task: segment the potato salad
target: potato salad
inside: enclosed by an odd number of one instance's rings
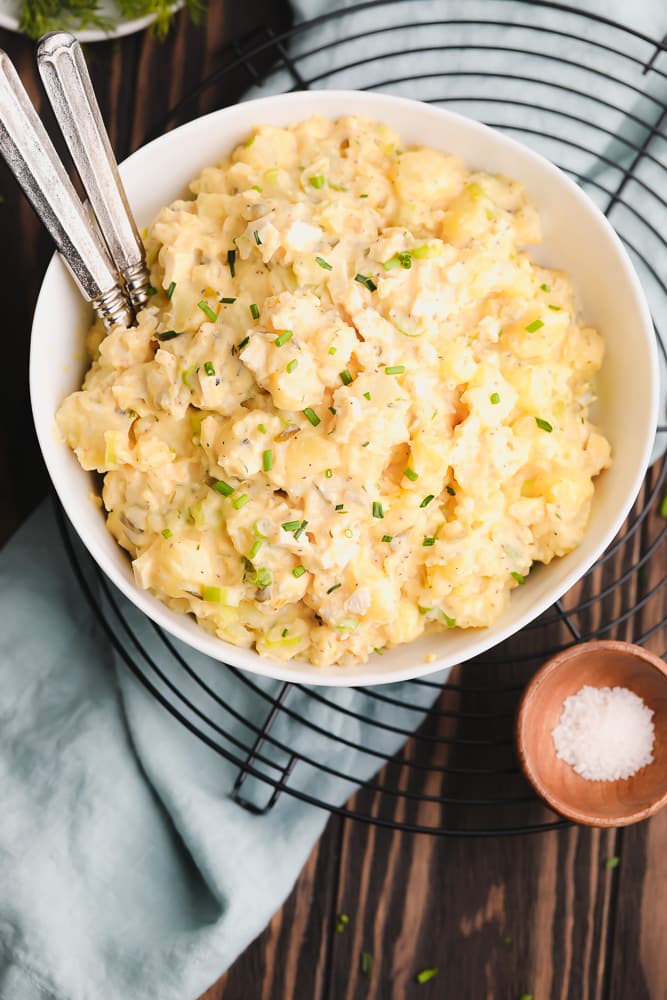
[[[312,118],[286,128],[259,126],[222,162],[205,170],[190,186],[192,197],[163,207],[144,236],[154,293],[133,329],[93,327],[87,339],[93,360],[81,390],[65,399],[56,417],[61,433],[85,469],[101,472],[108,528],[130,555],[137,584],[226,641],[283,661],[295,657],[320,665],[354,663],[434,629],[479,629],[494,623],[535,562],[547,563],[577,547],[586,529],[596,476],[610,463],[610,445],[588,418],[604,344],[597,331],[581,324],[567,275],[536,265],[523,248],[540,240],[539,216],[517,181],[468,169],[459,159],[427,147],[411,148],[385,125],[359,117]]]

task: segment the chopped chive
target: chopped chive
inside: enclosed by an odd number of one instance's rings
[[[249,342],[249,336],[246,336],[238,345],[238,351],[241,351]]]
[[[496,405],[500,403],[500,397],[499,393],[495,392],[493,392],[490,396],[490,401],[492,405]]]
[[[606,859],[604,863],[605,869],[609,870],[613,870],[619,866],[620,862],[620,856],[611,856]]]
[[[366,287],[370,292],[374,292],[377,288],[377,286],[373,280],[369,277],[359,273],[357,273],[354,280],[360,283]]]
[[[397,365],[395,366],[390,366],[385,368],[385,375],[396,375],[405,373],[406,369],[404,365]]]
[[[253,303],[249,306],[249,310],[253,319],[258,320],[260,316],[260,312],[258,307],[256,303]]]
[[[183,331],[168,330],[161,333],[157,334],[157,339],[163,342],[168,341],[182,335]]]
[[[336,347],[332,345],[329,349],[328,352],[328,354],[332,356],[336,354]]]
[[[204,300],[203,300],[198,303],[198,308],[202,311],[211,322],[215,322],[217,320],[218,316]]]
[[[333,269],[331,264],[324,259],[320,256],[316,256],[315,259],[316,263],[322,268],[330,271]]]
[[[327,596],[328,595],[332,593],[336,590],[339,589],[342,585],[341,583],[337,583],[331,587],[326,591]]]
[[[272,469],[273,459],[273,453],[271,449],[268,449],[263,452],[263,471],[269,471]]]
[[[212,362],[208,361],[204,363],[204,369],[208,377],[209,376],[215,376],[216,372],[215,373],[215,368]]]
[[[336,511],[343,511],[344,507],[344,504],[341,503],[336,505],[335,508]]]
[[[412,265],[412,257],[410,252],[398,252],[391,258],[385,262],[382,265],[385,270],[390,270],[400,266],[402,269],[410,269]]]
[[[306,573],[306,569],[303,565],[299,564],[292,570],[292,574],[295,578],[299,578]]]
[[[296,368],[298,364],[298,359],[293,359],[287,364],[286,369],[287,373],[292,373]]]
[[[344,385],[349,385],[353,380],[352,376],[349,371],[349,370],[345,369],[339,373],[340,378]]]
[[[299,527],[301,522],[298,520],[295,520],[282,523],[282,527],[284,531],[290,532],[294,531]]]
[[[262,245],[262,241],[258,230],[254,230],[253,235],[255,242],[258,246]]]
[[[417,973],[416,978],[416,982],[419,984],[424,984],[434,978],[439,974],[439,968],[426,968]]]
[[[420,504],[420,508],[424,508],[429,505],[434,498],[434,494],[430,494],[425,497],[424,498]]]
[[[364,398],[365,398],[370,401],[371,400],[371,396],[370,392],[364,392],[363,394]]]
[[[375,500],[372,505],[372,514],[374,518],[380,519],[384,518],[383,506],[381,502]]]
[[[236,249],[232,249],[227,251],[227,260],[230,271],[231,277],[234,278],[236,273]]]
[[[252,135],[244,144],[244,148],[248,148],[254,144],[256,137],[256,135]]]
[[[315,427],[319,425],[321,421],[318,415],[314,411],[311,407],[306,407],[303,412],[311,424]]]
[[[325,183],[325,177],[322,175],[316,175],[309,178],[309,182],[312,187],[316,189],[320,189],[324,187]]]
[[[328,408],[332,415],[336,415],[337,411],[335,407],[332,406],[328,407]]]
[[[231,496],[236,489],[229,484],[223,481],[216,481],[213,485],[213,489],[224,496],[227,497]]]
[[[258,588],[262,588],[270,586],[272,582],[272,573],[268,568],[262,567],[258,567],[255,572],[255,582]]]
[[[659,510],[660,517],[667,518],[667,490],[662,498]]]
[[[293,331],[289,330],[283,330],[274,340],[274,344],[279,347],[283,346],[286,343],[293,337]]]
[[[308,523],[309,522],[303,519],[294,533],[294,539],[297,540],[300,538]]]
[[[411,481],[414,482],[419,478],[418,474],[410,467],[406,467],[403,471],[403,475]]]
[[[547,292],[547,293],[551,291],[551,289],[549,285],[545,283],[544,283],[540,285],[540,289],[545,292]]]
[[[250,189],[255,190],[261,193],[263,192],[263,188],[261,186],[257,185],[252,185]]]
[[[286,627],[282,630],[281,635],[281,637],[284,638],[287,636],[288,632],[288,628]]]
[[[202,600],[213,603],[221,603],[222,599],[222,593],[221,588],[214,586],[204,586],[202,590]]]
[[[368,194],[366,193],[364,193],[359,195],[359,198],[363,199],[368,198]]]
[[[553,304],[548,304],[548,308],[553,311],[561,311],[561,307],[557,305]]]
[[[362,950],[360,964],[361,972],[366,975],[370,975],[372,969],[373,961],[373,956],[368,952]]]
[[[446,492],[451,496],[456,496],[456,492],[451,486],[447,486],[446,488]]]
[[[343,932],[346,926],[349,922],[349,918],[346,914],[342,913],[337,917],[336,931],[339,933]]]
[[[168,528],[164,528],[161,532],[162,536],[166,539],[168,539],[173,536],[172,535],[172,531]]]
[[[450,617],[443,612],[442,612],[445,622],[448,628],[452,628],[456,627],[456,619]]]
[[[258,430],[262,433],[266,433],[267,431],[266,427],[263,423],[259,423],[258,426]]]
[[[376,654],[381,656],[384,655],[383,651],[382,649],[378,647],[374,647],[374,651]]]
[[[536,319],[526,326],[525,329],[527,332],[532,333],[537,331],[543,327],[544,325],[543,321],[539,319]]]
[[[520,996],[519,1000],[533,1000],[533,995],[531,994],[524,993]]]
[[[362,444],[362,447],[365,448],[369,446],[370,442],[368,440]]]
[[[172,281],[169,286],[166,293],[168,298],[171,299],[173,295],[176,288],[176,282]]]
[[[393,540],[393,536],[392,535],[385,534],[382,538],[382,542],[389,543]]]
[[[262,539],[256,539],[252,546],[250,551],[248,557],[251,561],[254,559],[262,545]]]
[[[330,467],[325,470],[325,477],[328,478],[332,478],[333,476],[333,471]]]
[[[525,584],[525,577],[521,574],[514,570],[510,575],[519,585]]]
[[[232,505],[237,511],[243,507],[249,502],[249,495],[244,493],[239,496],[232,501]]]
[[[535,417],[536,423],[539,428],[547,432],[552,432],[553,428],[551,424],[547,421],[539,417]]]
[[[219,300],[221,304],[232,304],[236,302],[237,301],[236,297],[224,297]]]
[[[151,297],[156,295],[158,291],[154,286],[151,285],[150,284],[146,290],[146,294]]]
[[[424,537],[422,544],[425,547],[431,547],[435,545],[436,539],[435,537]]]

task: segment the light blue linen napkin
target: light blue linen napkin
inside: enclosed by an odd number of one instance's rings
[[[166,713],[116,658],[90,612],[64,554],[49,505],[31,517],[0,557],[0,999],[14,1000],[195,1000],[255,937],[287,895],[327,819],[327,814],[284,793],[268,815],[249,814],[229,797],[238,768],[204,746]],[[290,695],[290,707],[309,718],[314,728],[297,727],[282,715],[271,735],[294,754],[326,760],[331,773],[316,771],[300,760],[290,776],[290,787],[341,804],[354,788],[332,772],[370,778],[382,755],[395,752],[433,697],[433,689],[399,685],[390,691],[400,703],[402,695],[416,708],[392,708],[355,690],[328,690],[325,695],[333,704],[370,718],[366,723],[344,717],[296,687]],[[260,724],[267,710],[261,695],[209,660],[177,645],[198,675],[235,705],[241,719]],[[667,14],[661,2],[648,1],[632,10],[637,26],[655,36],[667,30]],[[426,0],[383,9],[383,18],[396,15],[422,22],[442,12],[444,5]],[[165,653],[153,628],[116,594],[124,613],[158,660]],[[308,35],[311,48],[335,39],[342,26],[329,23]],[[248,744],[248,727],[220,711],[219,724]],[[585,4],[619,20],[629,14],[624,2]],[[326,0],[298,0],[299,14],[310,17],[327,8]],[[353,87],[368,84],[350,71],[325,83]],[[331,68],[332,49],[309,58],[325,72]],[[371,7],[357,28],[362,34],[378,24]],[[397,727],[394,735],[371,725],[379,714]],[[349,745],[328,738],[343,727]],[[267,680],[258,690],[274,694],[278,686]],[[534,6],[532,21],[553,14]]]

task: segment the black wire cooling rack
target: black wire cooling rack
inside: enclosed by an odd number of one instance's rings
[[[104,631],[130,669],[173,717],[235,769],[232,798],[257,814],[271,810],[283,794],[359,821],[444,836],[489,836],[550,830],[567,824],[537,801],[518,770],[512,740],[513,716],[524,684],[544,659],[575,642],[603,636],[645,643],[664,656],[667,633],[667,523],[660,511],[667,458],[653,464],[625,527],[595,567],[561,601],[519,635],[452,672],[444,685],[431,680],[344,692],[264,681],[220,663],[212,674],[155,626],[146,631],[75,542],[62,514],[59,522],[72,565]],[[548,156],[585,188],[607,214],[632,255],[651,301],[656,326],[667,310],[667,181],[667,49],[662,41],[561,4],[509,0],[425,1],[382,0],[336,10],[277,35],[267,28],[226,50],[219,67],[155,126],[154,135],[232,100],[249,85],[264,94],[327,86],[372,89],[416,97],[469,114],[517,138]]]

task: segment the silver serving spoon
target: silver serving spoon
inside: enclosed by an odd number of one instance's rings
[[[0,151],[49,233],[85,299],[91,302],[107,329],[119,324],[129,327],[135,318],[118,279],[118,275],[95,226],[80,200],[12,63],[4,51],[0,50]]]
[[[135,311],[143,307],[149,297],[150,277],[146,265],[144,248],[131,213],[109,138],[104,125],[80,44],[74,36],[66,32],[56,32],[45,35],[40,41],[37,52],[37,63],[45,89],[113,261],[124,283],[126,292]]]

